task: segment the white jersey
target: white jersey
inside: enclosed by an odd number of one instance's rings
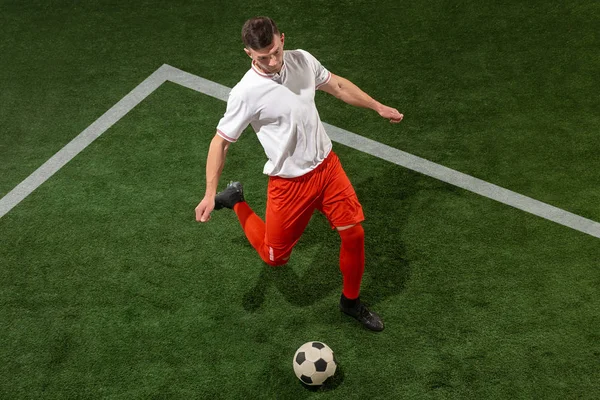
[[[236,86],[230,92],[225,113],[217,127],[217,134],[228,141],[235,142],[249,124],[253,127],[268,159],[262,171],[268,175],[288,178],[301,176],[316,168],[327,156],[331,150],[332,144],[323,127],[314,100],[316,89],[330,81],[331,74],[315,57],[303,50],[284,51],[282,70],[276,74],[264,74],[253,65]]]

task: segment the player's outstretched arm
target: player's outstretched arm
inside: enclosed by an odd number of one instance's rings
[[[219,181],[224,165],[226,156],[230,143],[217,134],[212,140],[209,149],[206,165],[206,185],[205,196],[195,209],[196,219],[199,222],[206,222],[210,219],[210,215],[215,206],[215,198]]]
[[[379,113],[380,116],[389,120],[393,123],[398,123],[403,120],[403,115],[397,110],[382,104],[375,100],[349,80],[331,73],[331,77],[328,83],[318,88],[349,104],[360,107],[371,109]]]

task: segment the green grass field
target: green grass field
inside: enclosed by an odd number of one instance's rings
[[[193,213],[204,192],[204,165],[209,143],[226,103],[170,82],[163,85],[0,220],[0,399],[600,399],[600,240],[339,144],[333,143],[364,207],[367,263],[362,296],[384,319],[387,327],[380,335],[365,330],[337,310],[342,278],[338,266],[339,237],[317,213],[285,268],[266,267],[247,242],[234,214],[228,210],[215,212],[210,223],[199,225]],[[350,79],[374,97],[406,114],[402,124],[390,125],[371,111],[355,109],[321,92],[316,96],[321,118],[328,123],[593,220],[600,221],[598,178],[600,141],[600,44],[596,27],[600,12],[599,2],[453,2],[282,1],[267,7],[240,2],[124,2],[0,1],[0,199],[164,63],[230,87],[234,85],[250,66],[239,39],[242,23],[251,16],[269,14],[286,34],[286,47],[308,49],[332,72]],[[222,181],[244,181],[247,202],[262,216],[267,180],[261,173],[265,158],[250,128],[230,150]],[[308,340],[322,340],[333,349],[342,369],[332,386],[308,391],[296,378],[291,366],[295,349]]]

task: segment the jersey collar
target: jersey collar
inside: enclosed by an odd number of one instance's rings
[[[251,63],[252,70],[254,70],[259,76],[273,80],[277,80],[281,79],[281,75],[282,75],[285,68],[286,68],[286,65],[285,60],[279,73],[266,73],[261,70],[255,64],[253,60]]]

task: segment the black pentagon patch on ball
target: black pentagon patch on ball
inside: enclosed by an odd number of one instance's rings
[[[296,362],[299,366],[300,365],[306,360],[305,353],[303,352],[301,352],[297,354],[296,358]]]
[[[304,376],[306,375],[301,375],[301,378],[300,376],[301,381],[302,381],[307,384],[312,384],[313,382],[311,378],[312,377]]]
[[[317,372],[324,372],[326,369],[328,364],[327,363],[324,359],[318,359],[314,364]]]
[[[312,347],[319,349],[319,350],[324,348],[325,347],[323,343],[317,342],[313,342],[312,345]]]

